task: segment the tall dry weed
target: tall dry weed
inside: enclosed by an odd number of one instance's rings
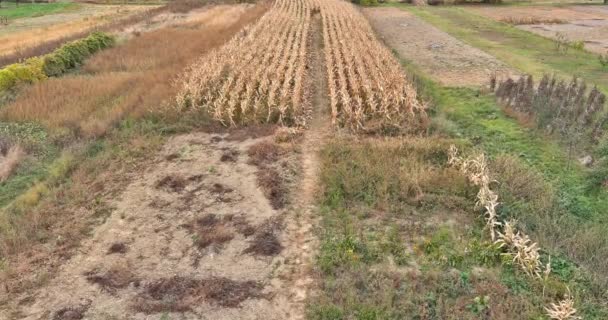
[[[4,182],[14,171],[25,156],[25,152],[21,147],[17,145],[13,145],[5,152],[0,152],[0,183]]]

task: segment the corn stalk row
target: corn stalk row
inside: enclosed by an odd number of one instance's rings
[[[323,23],[323,33],[332,118],[333,124],[359,131],[375,131],[379,129],[396,128],[407,131],[415,131],[423,127],[426,119],[425,106],[418,100],[416,91],[404,74],[399,63],[388,49],[377,40],[371,27],[363,15],[349,2],[338,0],[315,0],[319,7]]]
[[[271,122],[286,125],[303,125],[308,109],[306,101],[306,87],[307,45],[311,21],[311,4],[309,0],[276,0],[266,14],[255,24],[246,28],[236,37],[224,46],[204,57],[190,67],[179,81],[181,89],[177,97],[178,107],[192,110],[202,109],[214,119],[228,126],[242,124]]]
[[[467,176],[468,180],[479,189],[476,206],[484,209],[484,218],[493,243],[506,251],[505,255],[509,257],[515,265],[519,267],[528,275],[546,281],[551,271],[551,262],[549,262],[544,267],[540,259],[540,247],[521,231],[516,230],[516,221],[499,221],[496,209],[499,205],[498,194],[491,189],[491,184],[497,181],[491,180],[488,164],[483,153],[471,158],[463,158],[458,155],[458,150],[453,144],[448,151],[448,165],[456,167]],[[574,301],[569,293],[564,299],[545,308],[549,317],[558,320],[570,320],[581,319],[575,315],[577,311],[574,307]]]

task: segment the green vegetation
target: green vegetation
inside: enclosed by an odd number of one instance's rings
[[[514,26],[477,15],[464,8],[454,7],[415,7],[393,4],[409,11],[455,37],[496,57],[500,60],[515,68],[539,78],[546,74],[555,74],[569,79],[573,76],[578,76],[588,82],[597,85],[604,93],[608,93],[608,73],[599,61],[597,55],[581,50],[572,49],[565,52],[559,49],[556,41],[521,30]]]
[[[602,293],[594,292],[585,273],[566,259],[551,257],[555,267],[553,274],[544,282],[526,275],[504,258],[501,249],[490,242],[479,213],[473,212],[476,191],[459,172],[446,166],[447,148],[454,143],[466,148],[467,142],[432,136],[428,138],[376,139],[339,139],[328,144],[322,154],[321,182],[322,190],[321,203],[322,223],[320,251],[317,262],[320,281],[320,294],[309,304],[308,317],[314,319],[544,319],[544,306],[561,298],[569,286],[575,295],[580,314],[586,319],[604,319],[608,311],[601,305]]]
[[[44,61],[43,70],[47,76],[58,76],[82,64],[84,60],[96,52],[114,45],[115,41],[114,37],[108,34],[101,32],[94,32],[86,38],[68,43],[62,46],[50,54],[44,57]]]
[[[96,52],[111,46],[114,44],[114,37],[105,33],[99,32],[95,32],[85,38],[68,43],[49,54],[42,57],[29,58],[25,62],[12,64],[0,70],[0,91],[10,90],[19,85],[24,84],[30,84],[47,78],[51,76],[58,76],[82,64],[84,60]]]
[[[37,3],[25,2],[21,2],[17,5],[14,1],[10,2],[2,1],[0,4],[0,16],[10,19],[14,19],[32,17],[36,17],[51,14],[59,13],[78,8],[79,4],[68,2]]]

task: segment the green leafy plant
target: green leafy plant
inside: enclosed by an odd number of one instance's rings
[[[478,314],[482,314],[488,311],[490,307],[489,302],[490,304],[490,297],[488,296],[484,296],[482,297],[478,296],[476,297],[475,297],[472,303],[468,305],[467,304],[467,309],[473,313]]]

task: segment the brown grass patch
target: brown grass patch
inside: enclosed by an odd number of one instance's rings
[[[277,161],[282,153],[282,149],[279,145],[269,141],[263,141],[252,146],[248,150],[248,154],[250,158],[249,163],[257,166],[261,166],[273,163]]]
[[[128,250],[128,248],[126,244],[122,242],[115,242],[117,243],[113,243],[108,250],[108,254],[114,254],[119,253],[123,254],[127,252]]]
[[[236,162],[238,158],[239,154],[240,153],[236,150],[226,150],[222,155],[220,159],[221,162]]]
[[[557,18],[539,17],[529,17],[513,16],[509,16],[500,19],[499,21],[502,22],[514,25],[523,25],[546,24],[562,24],[569,23],[565,20]]]
[[[275,230],[267,228],[265,228],[255,235],[255,236],[252,240],[249,247],[243,253],[265,256],[274,256],[280,253],[283,249],[283,247],[278,239],[277,235]]]
[[[225,243],[230,241],[234,238],[234,234],[229,225],[224,220],[220,220],[215,214],[207,214],[192,223],[185,226],[188,229],[195,234],[195,243],[199,249],[203,249],[213,245],[216,249]]]
[[[288,189],[279,173],[276,169],[268,167],[264,167],[259,169],[257,173],[258,183],[263,190],[265,195],[269,200],[271,204],[274,209],[280,209],[284,207],[288,202]]]
[[[251,298],[261,298],[265,296],[261,293],[262,287],[259,283],[252,281],[235,281],[225,278],[194,279],[176,276],[175,277],[157,280],[146,285],[143,292],[138,295],[134,300],[132,307],[134,310],[148,314],[163,312],[182,312],[191,311],[194,306],[203,303],[209,303],[229,308],[236,308],[244,301]]]
[[[21,147],[17,145],[15,145],[8,148],[5,152],[0,145],[0,182],[2,182],[9,178],[11,174],[15,171],[19,164],[25,156],[25,153]]]
[[[187,185],[187,180],[183,177],[179,175],[168,175],[156,182],[156,189],[162,189],[167,191],[178,192],[178,193],[184,190]]]
[[[226,140],[235,141],[243,141],[249,139],[255,139],[269,136],[274,134],[279,127],[273,124],[262,124],[258,125],[251,125],[249,126],[230,129],[229,135]]]
[[[79,320],[83,319],[86,312],[89,308],[92,301],[88,300],[83,303],[79,305],[66,307],[59,310],[55,313],[52,319],[55,320]]]
[[[99,270],[93,270],[84,274],[87,280],[91,283],[99,285],[101,289],[107,292],[111,293],[115,293],[118,289],[122,289],[127,287],[132,283],[138,283],[138,281],[130,270],[127,266],[115,266],[104,272]]]

